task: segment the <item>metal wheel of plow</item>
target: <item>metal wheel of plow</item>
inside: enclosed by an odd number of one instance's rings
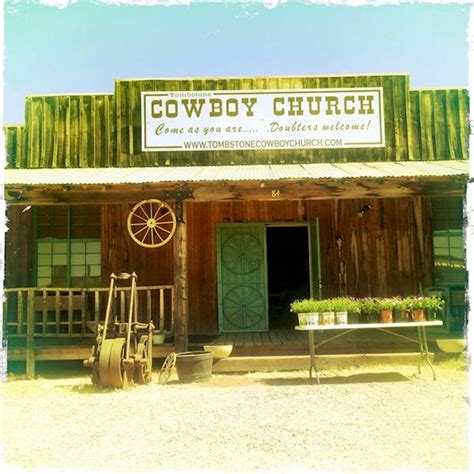
[[[176,217],[172,208],[165,202],[155,199],[149,199],[140,202],[135,205],[128,216],[127,223],[127,227],[130,237],[139,245],[148,248],[154,248],[162,246],[169,242],[173,236],[176,229]]]
[[[125,338],[116,338],[103,341],[99,362],[99,374],[101,385],[119,388],[126,388],[129,384],[133,382],[133,379],[124,363],[126,340]]]
[[[172,371],[175,366],[176,362],[176,354],[177,353],[173,352],[167,356],[159,373],[159,383],[162,384],[166,383],[169,379]]]
[[[146,384],[150,382],[152,378],[152,349],[149,338],[148,336],[141,336],[138,346],[136,354],[136,362],[138,362],[135,367],[134,374],[134,382],[142,384]]]

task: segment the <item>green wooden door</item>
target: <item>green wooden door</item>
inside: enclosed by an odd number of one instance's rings
[[[219,325],[220,332],[241,332],[268,331],[267,276],[265,226],[261,223],[243,224],[238,224],[219,224],[217,228],[217,242]]]

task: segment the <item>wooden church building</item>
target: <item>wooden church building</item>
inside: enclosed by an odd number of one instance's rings
[[[422,294],[431,288],[441,289],[449,306],[449,329],[463,329],[466,274],[463,237],[463,202],[468,175],[468,93],[462,89],[411,90],[407,74],[345,76],[151,79],[116,80],[114,94],[52,95],[26,97],[24,125],[6,125],[5,197],[7,204],[6,260],[4,329],[8,338],[25,336],[29,320],[35,337],[90,337],[89,323],[103,319],[110,273],[135,271],[138,275],[140,315],[173,336],[177,349],[185,350],[190,336],[269,331],[276,328],[294,328],[295,320],[288,307],[292,300],[311,296],[318,298],[346,295],[359,297]]]

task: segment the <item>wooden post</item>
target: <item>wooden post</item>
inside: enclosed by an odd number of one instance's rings
[[[26,357],[26,374],[28,378],[35,378],[35,363],[34,340],[34,329],[35,325],[34,308],[34,290],[28,290],[27,314]]]
[[[175,288],[174,295],[174,313],[175,325],[174,336],[176,351],[178,352],[187,351],[188,347],[188,293],[187,270],[187,252],[186,229],[186,201],[182,201],[182,221],[178,220],[173,243],[173,250],[174,284]]]

